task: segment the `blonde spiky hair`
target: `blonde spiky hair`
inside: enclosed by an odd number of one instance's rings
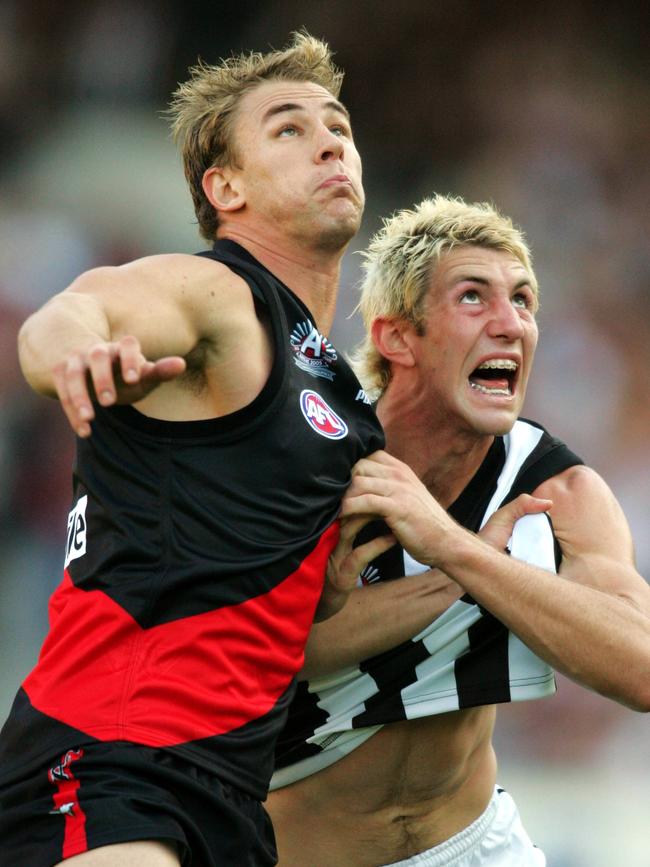
[[[174,92],[168,113],[170,118],[173,137],[181,151],[185,174],[192,196],[201,234],[208,240],[215,239],[218,223],[217,213],[203,191],[202,180],[205,171],[211,167],[237,164],[232,129],[237,107],[243,95],[264,81],[277,80],[315,83],[320,85],[338,99],[344,73],[333,64],[331,51],[326,43],[302,31],[292,34],[292,40],[286,48],[264,54],[253,52],[232,56],[213,66],[200,62],[190,70],[191,77]]]
[[[390,381],[390,363],[377,351],[370,334],[371,323],[378,317],[400,318],[408,320],[422,333],[426,299],[433,270],[443,254],[460,245],[472,245],[505,251],[515,256],[529,272],[537,305],[538,287],[532,267],[531,256],[523,232],[489,203],[466,203],[462,199],[438,195],[424,200],[413,208],[400,211],[384,221],[382,229],[373,237],[367,249],[362,253],[364,275],[361,285],[361,297],[358,305],[366,330],[366,337],[353,354],[353,367],[366,392],[373,398],[379,397]]]

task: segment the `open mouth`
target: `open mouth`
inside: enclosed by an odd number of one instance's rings
[[[469,383],[471,388],[488,395],[511,397],[514,393],[518,367],[518,363],[510,359],[502,359],[494,358],[481,363],[469,376]]]

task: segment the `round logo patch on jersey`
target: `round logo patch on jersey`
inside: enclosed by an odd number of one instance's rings
[[[342,439],[348,434],[348,426],[316,391],[306,389],[301,392],[300,399],[300,404],[302,412],[309,425],[319,434],[330,439]]]

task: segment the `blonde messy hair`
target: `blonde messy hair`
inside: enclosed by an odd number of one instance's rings
[[[459,245],[472,245],[505,251],[515,256],[529,272],[537,303],[538,289],[531,262],[531,254],[522,232],[488,203],[465,203],[462,199],[437,195],[423,201],[412,209],[405,209],[388,218],[362,254],[364,275],[361,285],[361,296],[358,308],[361,312],[366,330],[366,337],[354,353],[352,360],[355,371],[366,392],[375,399],[381,395],[390,381],[390,364],[377,350],[370,334],[371,323],[378,317],[399,318],[412,322],[420,334],[424,333],[425,303],[433,270],[444,253]]]
[[[302,31],[292,33],[292,40],[286,48],[264,54],[252,52],[232,56],[213,66],[200,62],[190,69],[191,77],[174,92],[168,113],[170,118],[173,137],[181,151],[185,174],[192,196],[201,234],[208,240],[215,239],[218,223],[218,215],[203,191],[202,180],[205,171],[214,166],[236,165],[237,159],[232,130],[237,107],[242,96],[264,81],[278,80],[314,83],[320,85],[338,99],[344,73],[333,64],[331,52],[327,44]]]

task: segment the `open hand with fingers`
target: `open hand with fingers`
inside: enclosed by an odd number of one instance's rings
[[[423,563],[435,566],[440,562],[445,546],[451,545],[456,535],[468,532],[452,519],[408,466],[384,451],[378,451],[358,462],[353,469],[353,477],[342,503],[341,515],[344,520],[355,521],[365,517],[364,523],[372,517],[383,518],[395,537],[413,558]],[[527,495],[521,495],[493,515],[480,534],[484,541],[501,550],[505,549],[515,521],[524,515],[546,511],[550,508],[552,502]],[[364,546],[353,554],[355,567],[368,562]],[[351,562],[349,555],[340,562]]]
[[[103,406],[134,403],[143,398],[162,383],[174,379],[185,371],[185,360],[179,356],[171,356],[152,361],[146,359],[141,350],[139,341],[134,336],[124,336],[120,340],[98,342],[85,350],[72,352],[52,370],[56,392],[71,426],[79,437],[88,437],[91,432],[90,424],[95,414],[93,406],[94,399]]]
[[[384,452],[376,452],[368,458],[360,460],[353,469],[353,480],[343,500],[340,535],[337,545],[329,559],[325,584],[315,619],[321,621],[337,613],[345,604],[349,595],[357,584],[358,576],[366,566],[399,541],[412,557],[420,562],[435,565],[439,545],[449,544],[453,533],[469,533],[447,514],[409,467]],[[552,506],[552,501],[523,494],[495,512],[478,534],[482,540],[498,550],[505,550],[516,521],[525,515],[545,512]],[[375,518],[382,518],[393,531],[355,546],[355,540],[362,528]],[[433,567],[430,571],[431,580],[437,582],[436,589],[445,589],[448,598],[462,595],[462,587]]]
[[[384,451],[379,451],[357,462],[352,472],[352,481],[343,499],[341,513],[342,518],[374,517],[383,519],[397,539],[413,558],[422,563],[436,565],[438,552],[448,539],[449,535],[462,530],[433,497],[409,466]]]

